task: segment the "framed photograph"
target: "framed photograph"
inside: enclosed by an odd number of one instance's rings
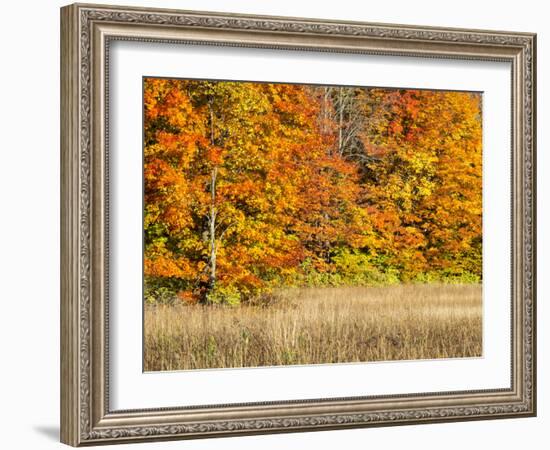
[[[535,255],[536,35],[529,33],[457,29],[76,4],[61,8],[61,441],[72,446],[160,440],[534,416],[536,412]]]

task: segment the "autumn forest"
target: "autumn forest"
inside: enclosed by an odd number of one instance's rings
[[[351,303],[363,291],[372,303],[374,292],[391,287],[423,301],[432,296],[438,305],[446,295],[472,306],[482,279],[482,140],[481,93],[406,89],[178,79],[144,78],[144,301],[158,315],[162,305],[188,318],[199,311],[212,319],[213,315],[252,313],[266,317],[301,297],[321,298],[326,292]],[[174,341],[172,350],[165,349],[159,337],[149,335],[150,370],[366,360],[364,355],[337,357],[329,354],[300,359],[301,350],[280,347],[268,358],[231,360],[220,349],[220,338],[213,335],[195,336],[203,359],[184,364],[160,362],[183,350]],[[266,338],[243,337],[243,326],[231,346],[260,345]],[[445,356],[479,354],[477,349],[449,351]],[[387,353],[373,359],[401,359],[407,356]],[[392,347],[381,333],[377,344]],[[441,295],[425,289],[436,285]],[[460,299],[463,286],[469,300]]]

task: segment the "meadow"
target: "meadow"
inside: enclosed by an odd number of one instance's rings
[[[144,311],[144,371],[151,371],[270,366],[470,357],[480,357],[482,353],[482,290],[480,284],[402,284],[382,287],[335,287],[282,289],[276,292],[275,301],[269,305],[242,305],[233,307],[225,305],[146,305]]]

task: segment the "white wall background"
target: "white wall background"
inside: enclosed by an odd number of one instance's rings
[[[64,2],[49,0],[45,1],[10,2],[2,5],[1,45],[3,61],[0,76],[0,267],[2,309],[0,313],[0,383],[1,447],[8,449],[39,449],[62,448],[58,441],[59,394],[59,75],[59,8]],[[141,444],[139,449],[237,449],[382,448],[462,449],[466,448],[535,449],[546,448],[550,416],[550,398],[548,376],[548,329],[544,326],[549,310],[545,300],[550,289],[545,281],[549,266],[542,256],[550,250],[550,241],[544,231],[549,228],[550,210],[543,203],[550,181],[544,174],[550,163],[546,148],[549,144],[545,126],[550,119],[550,98],[545,80],[550,77],[550,64],[546,56],[550,50],[550,33],[547,29],[549,15],[544,2],[525,0],[521,2],[465,0],[454,2],[401,0],[362,2],[351,0],[326,1],[266,0],[179,0],[148,1],[133,0],[114,2],[132,5],[334,19],[539,32],[538,41],[539,204],[538,221],[539,288],[539,416],[534,418],[278,435],[150,444]]]

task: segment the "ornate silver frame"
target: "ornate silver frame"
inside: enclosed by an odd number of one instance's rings
[[[75,4],[61,8],[61,400],[61,441],[74,446],[168,439],[192,438],[435,422],[532,416],[536,415],[535,219],[535,134],[536,34],[438,28],[320,20]],[[116,39],[125,40],[211,44],[216,45],[446,58],[507,61],[512,67],[512,290],[512,383],[509,389],[457,392],[412,394],[381,397],[294,401],[151,410],[110,411],[108,394],[108,308],[107,233],[108,206],[106,165],[107,161],[108,114],[106,98],[109,43]]]

